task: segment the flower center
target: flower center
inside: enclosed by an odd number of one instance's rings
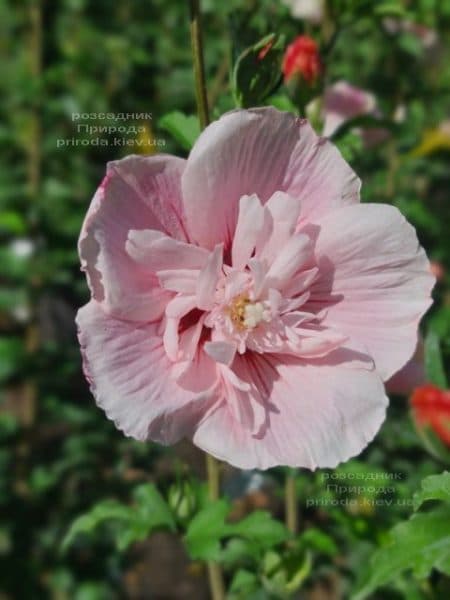
[[[231,320],[236,328],[239,330],[252,329],[258,326],[261,321],[270,321],[270,312],[265,307],[262,302],[252,302],[248,296],[245,294],[235,297],[228,309]]]

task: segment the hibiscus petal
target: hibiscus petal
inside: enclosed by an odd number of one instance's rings
[[[196,291],[196,285],[200,271],[191,269],[172,269],[170,270],[158,271],[157,276],[160,283],[163,288],[170,291],[194,295]]]
[[[266,275],[265,282],[265,287],[274,287],[280,290],[284,288],[299,269],[310,259],[312,252],[312,244],[310,238],[303,234],[296,234],[287,241],[271,265]]]
[[[419,336],[418,343],[413,356],[407,363],[386,382],[386,389],[389,394],[395,394],[408,396],[412,393],[414,389],[425,384],[426,378],[424,359],[424,344],[423,339]]]
[[[230,249],[237,221],[239,199],[246,194],[256,194],[263,204],[277,191],[285,192],[300,201],[302,219],[311,220],[330,210],[359,200],[359,180],[337,150],[325,140],[318,137],[306,121],[271,107],[229,112],[206,128],[192,148],[182,180],[183,198],[189,229],[193,237],[200,245],[212,249],[217,243],[224,242],[226,249]]]
[[[310,292],[308,291],[290,300],[286,300],[286,301],[282,303],[282,307],[280,311],[281,314],[289,313],[295,311],[302,306],[303,306],[310,296]]]
[[[284,296],[287,298],[293,298],[298,295],[301,294],[307,290],[311,284],[316,278],[319,271],[317,267],[313,267],[304,271],[303,270],[293,277],[289,283],[285,286],[284,291]]]
[[[266,271],[265,267],[261,261],[255,258],[251,258],[249,262],[249,267],[252,274],[254,286],[253,285],[255,298],[258,298],[261,293],[263,289],[265,279]]]
[[[235,362],[241,361],[238,375],[253,381],[265,403],[266,411],[266,421],[259,433],[255,435],[235,419],[228,405],[224,401],[198,425],[193,440],[196,445],[217,457],[243,469],[254,468],[266,469],[278,465],[314,469],[318,467],[331,468],[357,454],[372,440],[384,419],[387,402],[383,385],[376,371],[348,369],[345,364],[347,354],[338,350],[325,358],[308,363],[289,357],[280,358],[248,354],[242,357],[237,356]]]
[[[297,199],[284,192],[276,191],[269,199],[265,206],[272,216],[275,226],[277,223],[284,222],[289,226],[290,235],[294,233],[298,220],[300,214],[301,206]]]
[[[196,291],[197,293],[197,307],[204,310],[211,310],[214,305],[214,296],[216,288],[222,269],[223,245],[218,244],[208,258],[204,267],[200,273],[197,283]]]
[[[232,363],[237,349],[236,344],[224,341],[214,341],[212,342],[206,342],[204,345],[204,349],[207,354],[215,361],[223,364],[228,366]]]
[[[85,373],[97,402],[106,414],[125,435],[141,440],[153,439],[165,443],[174,443],[184,435],[191,435],[193,423],[202,415],[208,413],[204,402],[212,400],[211,396],[186,391],[178,386],[170,375],[171,364],[166,355],[160,336],[156,335],[156,324],[136,324],[112,318],[105,313],[97,302],[92,301],[78,311],[77,323]]]
[[[205,249],[172,238],[165,235],[159,231],[151,230],[131,230],[128,235],[126,246],[127,253],[136,261],[142,264],[152,271],[155,272],[162,270],[177,269],[200,269],[204,266],[209,254]]]
[[[327,330],[320,331],[307,328],[297,328],[295,331],[299,338],[298,344],[296,344],[295,349],[298,353],[298,356],[304,358],[312,358],[325,356],[334,350],[344,345],[344,343],[348,338],[348,337],[338,332]]]
[[[179,323],[179,319],[175,318],[166,318],[166,321],[163,336],[163,343],[166,353],[170,360],[175,361],[178,359],[179,343],[179,337],[178,333]]]
[[[251,280],[247,272],[237,271],[231,271],[227,276],[225,285],[223,293],[223,298],[225,303],[229,303],[234,298],[247,290],[249,286]]]
[[[173,373],[176,377],[177,384],[188,391],[200,393],[207,393],[214,398],[216,393],[216,389],[220,384],[217,366],[213,360],[199,347],[192,360],[187,363],[177,363],[173,368]]]
[[[264,403],[261,399],[257,389],[249,384],[239,379],[240,384],[238,387],[235,383],[231,383],[230,378],[233,379],[229,370],[224,372],[226,401],[227,408],[233,419],[238,425],[251,434],[256,435],[264,425],[266,421],[267,410]],[[234,380],[236,379],[236,375],[234,375]]]
[[[258,237],[264,224],[264,210],[257,196],[254,194],[251,196],[244,196],[240,199],[239,208],[239,215],[232,246],[232,264],[234,269],[243,269],[247,264],[255,248]]]
[[[348,335],[368,351],[373,358],[380,374],[385,381],[402,367],[413,354],[417,341],[417,329],[420,318],[431,304],[431,292],[434,282],[425,252],[419,245],[414,228],[408,223],[397,209],[389,205],[364,204],[344,208],[323,219],[315,250],[320,269],[320,275],[311,286],[311,296],[304,310],[327,310],[323,322]]]
[[[160,318],[170,294],[160,288],[157,278],[145,267],[132,260],[125,249],[128,232],[133,229],[154,229],[182,240],[186,240],[185,226],[180,187],[180,180],[186,161],[173,157],[161,155],[157,157],[145,157],[131,156],[119,161],[109,163],[106,176],[93,198],[84,222],[79,240],[79,251],[82,268],[86,273],[92,295],[110,314],[131,320],[152,320]]]
[[[172,361],[176,361],[179,357],[179,326],[181,318],[187,314],[196,307],[196,301],[195,296],[188,296],[180,295],[171,299],[166,308],[166,321],[163,338],[164,345],[167,355]]]
[[[275,192],[268,201],[265,207],[268,217],[265,222],[271,224],[266,226],[266,230],[259,240],[256,254],[257,258],[271,264],[282,249],[286,242],[294,233],[298,220],[301,206],[299,201],[282,192]]]
[[[204,312],[197,322],[192,325],[180,334],[179,339],[179,347],[181,360],[192,360],[195,355],[202,332],[206,315]]]

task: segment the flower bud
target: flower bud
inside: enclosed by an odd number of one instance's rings
[[[418,432],[425,446],[429,452],[446,463],[450,460],[450,390],[442,390],[436,386],[431,384],[427,384],[416,389],[412,395],[411,400],[412,414]]]
[[[312,86],[316,83],[323,70],[317,44],[310,36],[302,35],[296,38],[287,48],[285,52],[282,67],[285,82],[289,82],[294,76],[304,81],[307,85]]]
[[[190,483],[186,481],[174,484],[169,488],[168,499],[168,504],[178,520],[184,522],[190,519],[196,509],[197,503],[195,493]]]

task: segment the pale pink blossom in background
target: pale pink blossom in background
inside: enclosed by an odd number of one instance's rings
[[[323,100],[322,114],[324,122],[322,134],[327,137],[332,136],[342,124],[356,117],[365,116],[381,117],[381,113],[377,104],[376,97],[372,93],[354,86],[345,81],[339,81],[325,89]],[[362,136],[366,146],[368,147],[382,141],[388,137],[389,133],[386,129],[380,128],[373,128],[359,127],[354,129]]]
[[[359,203],[360,180],[330,142],[317,136],[307,122],[269,107],[229,112],[203,131],[186,161],[169,155],[133,156],[108,164],[107,173],[89,208],[79,240],[82,267],[86,272],[93,299],[79,311],[77,318],[85,372],[98,404],[127,436],[169,444],[185,436],[211,454],[241,468],[266,468],[278,465],[331,468],[360,452],[374,436],[384,419],[387,400],[383,383],[402,367],[414,353],[419,319],[431,303],[430,294],[434,280],[414,230],[394,206]]]
[[[317,24],[323,20],[325,7],[325,0],[283,0],[283,3],[290,8],[291,14],[294,18],[302,19]]]
[[[434,49],[437,45],[439,40],[437,32],[433,29],[426,26],[425,25],[408,20],[388,17],[383,20],[383,24],[386,30],[393,35],[401,33],[408,33],[413,35],[421,42],[422,46],[425,50],[429,50]]]

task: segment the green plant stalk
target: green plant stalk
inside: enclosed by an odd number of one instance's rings
[[[295,536],[298,531],[298,521],[297,498],[295,475],[293,471],[291,471],[286,475],[285,486],[285,521],[287,529]]]
[[[209,124],[209,115],[207,94],[206,90],[202,40],[200,5],[199,0],[190,0],[190,27],[196,97],[198,118],[202,130]],[[206,453],[206,460],[209,497],[212,502],[218,500],[220,493],[220,484],[219,463],[215,458]],[[216,563],[211,561],[207,565],[211,595],[213,600],[224,600],[225,596],[225,589],[221,567]]]
[[[190,23],[191,41],[193,60],[193,66],[195,83],[197,110],[201,129],[204,129],[209,123],[209,116],[208,103],[205,80],[201,23],[200,4],[200,0],[190,0]]]
[[[220,483],[219,462],[212,456],[206,453],[206,460],[208,484],[208,489],[209,499],[214,502],[219,499],[220,493]],[[225,589],[221,567],[216,563],[212,561],[207,562],[209,582],[211,593],[212,600],[224,600],[225,596]]]

